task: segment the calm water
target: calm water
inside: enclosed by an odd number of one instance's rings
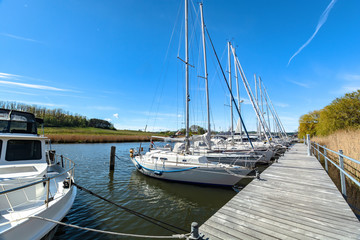
[[[205,221],[236,194],[232,189],[217,188],[168,182],[147,177],[137,172],[129,157],[129,149],[139,147],[139,143],[113,143],[109,144],[55,144],[51,146],[56,152],[74,160],[76,164],[75,181],[80,185],[100,195],[126,207],[163,221],[167,222],[184,229],[190,229],[191,222],[195,221],[201,224]],[[71,224],[110,231],[152,235],[171,235],[172,233],[124,211],[82,191],[79,190],[72,208],[64,221]],[[119,237],[84,231],[60,225],[54,239],[118,239]],[[116,146],[116,154],[120,159],[116,159],[116,164],[114,174],[109,174],[109,159],[111,146]],[[145,150],[150,144],[143,144]]]

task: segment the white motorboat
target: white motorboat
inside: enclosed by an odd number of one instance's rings
[[[42,119],[36,119],[34,115],[30,113],[0,109],[0,220],[0,239],[39,239],[50,238],[55,233],[56,227],[56,223],[44,219],[49,219],[57,221],[61,221],[72,207],[76,194],[76,188],[72,185],[75,168],[75,164],[71,160],[64,157],[55,155],[55,151],[45,151],[47,138],[37,134],[37,122],[42,122]]]

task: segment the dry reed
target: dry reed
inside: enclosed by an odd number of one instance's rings
[[[341,149],[344,155],[354,159],[360,161],[360,129],[346,130],[340,130],[328,136],[322,137],[313,137],[312,140],[322,145],[326,145],[327,148],[337,152]],[[354,184],[351,180],[346,177],[346,181],[347,197],[348,203],[351,204],[353,210],[359,217],[360,211],[360,190],[358,186]],[[351,175],[359,181],[360,179],[360,165],[345,158],[344,159],[344,167],[347,173]],[[329,163],[329,175],[337,186],[339,190],[341,190],[340,183],[339,171],[336,167]],[[339,165],[339,159],[338,155],[331,153],[327,152],[327,156],[333,161]],[[321,148],[320,147],[320,151],[323,152]],[[324,159],[321,156],[320,159]]]
[[[53,143],[100,143],[121,142],[139,142],[148,141],[150,140],[150,136],[146,136],[126,135],[84,135],[64,134],[48,134],[50,135],[46,135],[51,141]]]
[[[326,145],[330,149],[337,152],[341,149],[343,150],[343,154],[349,157],[359,161],[360,159],[360,130],[359,129],[355,130],[340,130],[328,136],[322,137],[315,137],[311,139],[321,145]],[[359,180],[360,178],[360,168],[359,164],[353,162],[345,158],[344,157],[344,162],[346,170]],[[338,163],[338,158],[333,154],[329,153],[332,159]]]

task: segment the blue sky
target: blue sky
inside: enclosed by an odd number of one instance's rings
[[[128,0],[116,1],[74,0],[34,1],[0,0],[0,100],[35,104],[51,108],[60,108],[92,118],[108,119],[119,129],[142,129],[148,124],[148,130],[178,129],[184,127],[184,65],[177,57],[184,58],[183,0]],[[360,88],[360,13],[360,1],[356,0],[278,0],[226,1],[204,0],[204,15],[206,24],[224,69],[227,69],[227,41],[232,41],[248,80],[253,87],[253,73],[261,77],[287,131],[297,130],[299,117],[310,111],[323,108],[337,97]],[[190,123],[206,127],[206,116],[204,80],[197,76],[203,76],[200,42],[200,27],[198,18],[198,1],[190,1],[190,63],[196,67],[190,69]],[[212,127],[218,130],[226,130],[230,127],[229,97],[210,48],[207,41]],[[249,130],[255,129],[255,116],[243,87],[240,91],[244,119]]]

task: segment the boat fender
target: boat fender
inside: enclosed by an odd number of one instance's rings
[[[162,175],[162,171],[154,171],[154,174],[160,176]]]
[[[46,185],[46,181],[43,182],[43,187],[47,186]],[[46,178],[46,175],[43,175],[43,180],[47,179]]]
[[[138,164],[136,164],[136,168],[139,170],[142,169],[142,166]]]
[[[63,188],[66,189],[70,187],[71,180],[69,179],[71,178],[66,178],[63,182]]]
[[[130,152],[130,157],[133,158],[134,156],[134,149],[131,148],[129,152]]]

